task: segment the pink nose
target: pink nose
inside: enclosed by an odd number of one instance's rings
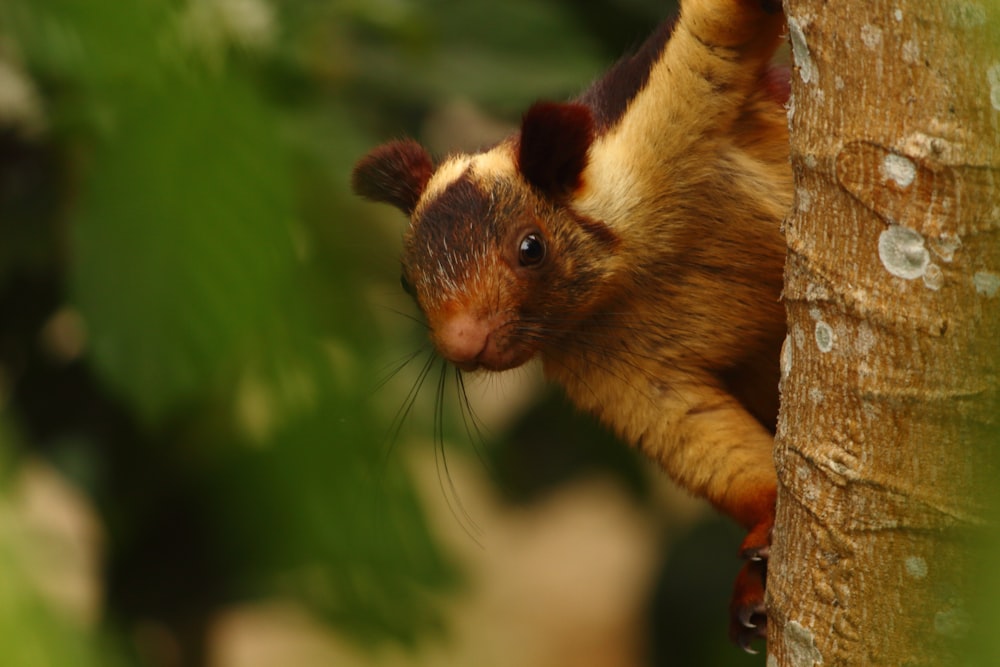
[[[476,367],[478,359],[487,346],[491,330],[490,326],[486,322],[464,313],[459,313],[439,325],[435,333],[435,339],[439,352],[449,361],[460,367]]]

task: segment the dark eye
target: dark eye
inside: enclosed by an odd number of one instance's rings
[[[413,286],[404,274],[401,274],[400,278],[400,282],[403,289],[407,294],[416,299],[415,291]]]
[[[546,253],[546,248],[541,234],[537,232],[531,232],[522,238],[519,245],[519,252],[518,256],[520,264],[525,267],[536,266],[544,260]]]

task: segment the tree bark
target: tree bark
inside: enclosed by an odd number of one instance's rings
[[[768,583],[769,627],[768,666],[853,665],[956,665],[973,621],[968,598],[976,557],[975,535],[990,524],[986,489],[997,486],[998,338],[1000,319],[1000,11],[993,0],[941,2],[785,0],[795,66],[789,115],[797,203],[785,226],[788,249],[785,295],[790,330],[782,352],[782,407],[775,453],[780,487]]]

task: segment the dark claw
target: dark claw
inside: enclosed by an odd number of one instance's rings
[[[746,618],[744,618],[744,613],[740,612],[740,620],[745,629],[740,631],[737,635],[736,642],[741,649],[750,654],[757,654],[756,650],[752,648],[751,644],[754,640],[767,638],[767,620],[763,612],[751,612],[747,610]]]

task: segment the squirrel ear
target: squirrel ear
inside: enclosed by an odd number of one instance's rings
[[[352,173],[352,188],[356,194],[371,200],[392,204],[408,215],[412,213],[434,170],[432,160],[424,148],[415,141],[407,139],[390,142],[377,147],[357,162]]]
[[[518,168],[528,182],[549,196],[558,197],[568,196],[581,185],[581,175],[587,164],[589,149],[594,139],[595,130],[592,113],[587,106],[575,103],[537,102],[525,113],[522,123],[518,153]]]

